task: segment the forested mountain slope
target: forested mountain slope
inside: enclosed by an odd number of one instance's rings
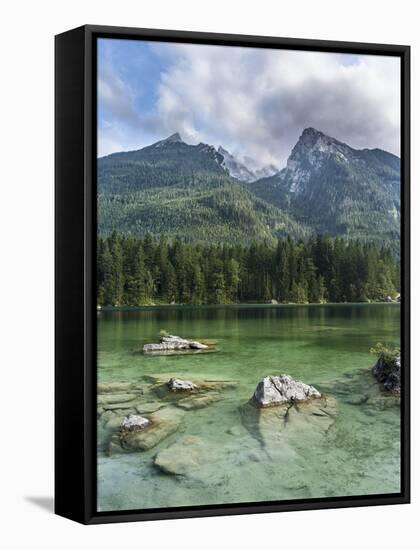
[[[400,215],[400,161],[398,157],[378,149],[357,150],[312,128],[306,128],[292,151],[285,168],[272,176],[253,181],[247,168],[227,158],[228,153],[224,149],[201,143],[195,146],[186,144],[177,133],[164,140],[136,151],[117,153],[98,159],[98,228],[100,234],[107,235],[114,230],[135,235],[150,233],[171,238],[179,237],[190,242],[248,243],[267,240],[272,243],[279,237],[288,235],[295,239],[306,238],[310,235],[325,234],[388,244],[398,255]]]

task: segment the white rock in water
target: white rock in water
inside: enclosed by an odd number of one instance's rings
[[[255,401],[259,406],[264,407],[296,401],[304,401],[311,398],[317,398],[321,397],[320,392],[312,386],[306,384],[299,380],[295,380],[290,376],[284,374],[280,376],[266,376],[257,386],[253,397]]]
[[[146,352],[161,351],[176,350],[189,349],[189,343],[186,344],[180,341],[171,341],[169,342],[164,342],[157,344],[145,344],[143,347],[143,351]]]
[[[208,347],[208,346],[199,342],[195,341],[190,341],[189,344],[190,348],[195,349],[207,349]]]
[[[123,419],[121,423],[121,430],[126,431],[135,431],[143,429],[150,424],[150,421],[146,418],[139,415],[130,414]]]
[[[189,341],[178,336],[172,335],[168,335],[166,336],[162,336],[160,339],[161,343],[177,343],[182,344],[189,345]]]
[[[175,391],[185,391],[185,390],[189,391],[193,390],[198,389],[198,386],[192,382],[187,380],[183,380],[175,378],[171,378],[168,383],[168,386],[170,390]]]
[[[176,350],[195,349],[199,350],[208,348],[208,346],[196,341],[191,341],[180,337],[175,335],[169,335],[161,336],[159,344],[146,344],[142,347],[144,352],[152,352],[161,351]]]
[[[168,335],[166,336],[162,336],[161,339],[161,343],[167,343],[171,344],[184,345],[191,348],[196,349],[206,349],[209,347],[208,346],[197,341],[193,341],[181,338],[181,337],[173,335]]]

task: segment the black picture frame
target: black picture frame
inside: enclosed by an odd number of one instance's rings
[[[206,33],[97,26],[88,25],[57,35],[55,39],[55,258],[55,513],[65,517],[86,524],[242,514],[409,503],[410,499],[410,46]],[[401,59],[401,267],[402,274],[401,335],[403,372],[402,377],[401,433],[401,492],[397,494],[383,494],[355,497],[342,497],[256,503],[105,512],[96,512],[96,311],[95,290],[96,226],[96,43],[97,38],[145,39],[152,41],[178,42],[331,52],[395,56]]]

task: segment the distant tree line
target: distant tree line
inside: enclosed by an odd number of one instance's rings
[[[399,289],[399,263],[388,249],[373,243],[320,236],[304,241],[294,241],[289,238],[279,239],[276,244],[256,242],[250,245],[194,244],[147,235],[141,238],[126,234],[114,232],[106,237],[98,237],[97,258],[97,301],[100,306],[130,306],[165,303],[196,304],[220,304],[276,300],[281,303],[363,302],[384,300],[389,296],[395,296]]]

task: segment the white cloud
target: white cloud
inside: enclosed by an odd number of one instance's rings
[[[221,144],[240,156],[253,158],[259,166],[272,163],[282,167],[304,127],[312,126],[357,148],[379,147],[399,155],[399,59],[376,56],[363,56],[346,63],[343,55],[312,52],[286,51],[261,49],[182,45],[164,45],[160,51],[169,50],[174,62],[161,76],[156,114],[153,119],[163,134],[179,131],[187,141]]]

